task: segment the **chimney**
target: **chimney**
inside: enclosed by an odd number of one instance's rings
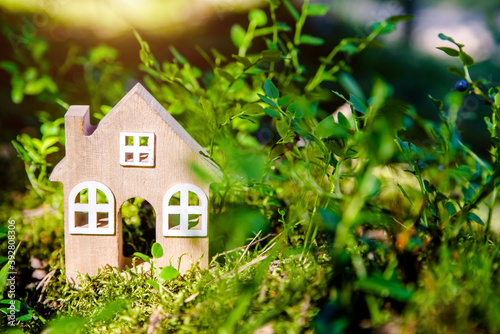
[[[90,124],[89,110],[89,106],[77,105],[72,105],[65,114],[65,134],[66,156],[68,157],[72,156],[75,158],[81,154],[81,151],[84,147],[85,137],[91,135],[97,127]]]
[[[65,131],[66,141],[85,135],[88,136],[92,134],[96,127],[90,124],[89,111],[89,106],[78,105],[74,105],[69,108],[64,117],[65,119]]]

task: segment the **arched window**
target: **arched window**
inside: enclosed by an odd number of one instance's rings
[[[163,201],[163,236],[198,237],[202,237],[207,236],[207,198],[204,192],[198,187],[192,184],[185,183],[176,185],[169,189],[165,195]]]
[[[69,197],[69,232],[72,234],[88,234],[113,235],[115,231],[114,197],[109,188],[98,182],[92,181],[88,181],[77,184],[71,191]]]

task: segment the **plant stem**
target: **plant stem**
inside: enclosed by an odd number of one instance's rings
[[[314,76],[305,87],[306,92],[312,91],[323,81],[322,78],[323,74],[325,71],[327,64],[331,63],[331,62],[335,56],[342,48],[347,42],[346,40],[342,40],[330,53],[323,62],[318,69]],[[373,41],[378,34],[388,25],[384,20],[379,26],[370,33],[363,42],[359,44],[353,53],[354,54],[360,53],[362,51],[367,47],[369,43]],[[330,75],[338,71],[346,62],[340,62],[330,69],[327,73]]]
[[[496,186],[493,190],[491,198],[491,201],[488,210],[488,215],[485,230],[485,240],[486,242],[488,238],[487,236],[490,231],[493,214],[494,207],[496,202],[497,193],[497,189]]]
[[[276,16],[275,11],[275,7],[273,3],[271,2],[270,6],[271,18],[273,23],[272,30],[272,42],[275,46],[276,45],[278,40],[278,28]],[[269,72],[269,77],[270,81],[272,79],[274,75],[275,63],[271,61]]]
[[[296,24],[296,28],[294,36],[294,44],[299,46],[300,42],[300,38],[301,32],[306,20],[308,12],[309,0],[304,0],[304,1],[301,12],[300,17]]]
[[[307,251],[308,253],[308,243],[314,223],[314,218],[316,214],[319,200],[319,191],[316,195],[316,196],[313,209],[308,227],[308,229],[305,237],[304,246],[300,259],[300,262]],[[328,155],[327,161],[324,168],[320,181],[320,185],[321,187],[321,183],[325,176],[327,172],[328,167],[330,163],[331,157]],[[317,233],[318,226],[315,226],[315,230],[312,237],[311,238],[311,245]]]

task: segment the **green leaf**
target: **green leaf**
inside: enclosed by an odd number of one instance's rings
[[[70,105],[64,101],[60,99],[56,99],[55,102],[65,110],[69,109]]]
[[[494,96],[494,103],[496,107],[500,109],[500,92],[497,92]]]
[[[217,74],[221,75],[224,78],[231,83],[232,83],[236,80],[235,79],[231,74],[224,70],[220,68],[217,68],[216,70]]]
[[[412,206],[413,204],[413,202],[402,186],[398,183],[397,185],[399,189],[400,189],[404,196],[410,203]]]
[[[465,75],[464,71],[455,66],[448,66],[447,69],[450,72],[454,74],[456,74],[463,78],[465,77]]]
[[[2,268],[0,271],[0,295],[3,296],[3,292],[4,292],[8,277],[8,275],[10,267],[10,262],[7,262]]]
[[[290,128],[288,123],[280,120],[276,124],[276,128],[280,136],[280,137],[285,138]]]
[[[4,69],[5,70],[11,74],[15,74],[19,72],[18,66],[14,63],[10,61],[3,61],[1,62],[0,63],[0,68]]]
[[[19,321],[27,321],[33,319],[33,312],[28,305],[21,301],[14,299],[4,299],[0,301],[0,312],[6,314],[10,314],[11,310],[13,310],[15,319]],[[13,306],[13,309],[9,308]]]
[[[342,112],[338,112],[337,115],[339,124],[343,126],[347,129],[351,129],[351,125],[349,121],[346,117]]]
[[[317,46],[323,45],[325,41],[322,38],[316,37],[309,35],[301,35],[299,39],[299,43],[302,44]]]
[[[443,102],[440,100],[434,98],[430,95],[427,96],[432,100],[432,101],[438,110],[441,111],[443,107]]]
[[[449,41],[453,43],[455,43],[455,42],[452,38],[447,36],[442,33],[441,33],[439,34],[438,35],[438,36],[440,39]]]
[[[116,59],[118,55],[118,51],[115,49],[106,45],[99,45],[99,46],[92,48],[89,52],[89,62],[94,66],[104,62],[111,63]]]
[[[292,31],[292,28],[290,26],[283,22],[277,22],[277,26],[280,30],[290,32],[288,31]]]
[[[452,202],[446,202],[445,205],[445,207],[449,215],[452,215],[456,213],[456,209]]]
[[[11,99],[13,103],[18,104],[22,102],[24,95],[24,87],[25,83],[22,77],[18,76],[14,76],[11,80],[12,87],[11,94]]]
[[[342,86],[347,92],[356,96],[360,99],[364,101],[366,101],[365,95],[364,94],[361,88],[355,79],[348,73],[344,72],[339,75],[339,81]]]
[[[293,101],[293,96],[287,95],[278,99],[278,105],[282,108],[286,108],[290,103],[291,105],[292,99]]]
[[[183,65],[187,64],[188,62],[186,58],[181,55],[175,47],[171,45],[170,47],[169,45],[169,49],[177,61]]]
[[[291,3],[289,0],[283,0],[283,4],[285,7],[289,12],[295,20],[295,21],[299,21],[300,17],[300,15],[293,5]]]
[[[8,261],[2,268],[0,271],[0,296],[4,296],[3,295],[5,288],[7,282],[8,274],[10,270],[11,261]],[[12,255],[13,259],[14,258],[18,250],[21,243],[20,242],[14,251],[14,252]]]
[[[109,302],[94,316],[97,321],[109,322],[110,321],[114,319],[117,314],[118,313],[124,310],[128,307],[129,303],[126,299],[117,299],[110,302]]]
[[[179,276],[179,272],[173,267],[172,266],[163,267],[160,273],[160,278],[167,281],[170,280],[174,279]]]
[[[474,59],[469,55],[463,51],[460,51],[459,56],[464,65],[469,66],[475,65],[474,64]]]
[[[253,9],[249,12],[248,16],[250,22],[254,21],[257,27],[263,26],[267,24],[267,17],[264,11],[260,9]]]
[[[251,61],[246,57],[242,57],[237,55],[232,55],[232,57],[236,59],[236,60],[242,64],[247,68],[252,66],[253,65]]]
[[[352,55],[356,53],[357,49],[356,45],[350,42],[347,42],[342,46],[340,50],[347,53],[348,55]]]
[[[38,77],[38,72],[37,68],[33,67],[29,67],[23,74],[26,81],[30,81],[36,79],[37,75]]]
[[[45,154],[48,148],[52,146],[58,142],[59,141],[59,137],[50,137],[48,138],[43,140],[42,145],[40,150],[42,154]]]
[[[384,279],[381,275],[374,275],[374,276],[361,279],[355,283],[355,287],[359,289],[368,293],[372,293],[382,297],[389,297],[397,300],[402,302],[407,301],[411,298],[412,292],[402,286],[400,282],[395,280],[388,280]]]
[[[276,109],[280,109],[280,108],[277,104],[277,103],[265,96],[260,94],[257,94],[263,101],[276,108]]]
[[[456,50],[451,48],[445,47],[438,47],[436,48],[444,52],[448,55],[454,57],[460,56],[459,55],[459,51]]]
[[[47,333],[57,334],[82,333],[82,329],[87,321],[89,321],[84,318],[78,317],[63,317],[58,319],[52,320],[46,330]]]
[[[227,61],[227,58],[221,53],[214,48],[211,48],[211,52],[215,58],[217,62],[222,61],[224,62]],[[245,34],[244,30],[243,31]]]
[[[282,54],[282,52],[278,50],[265,50],[260,53],[260,60],[265,61],[273,62],[277,62],[282,60],[281,56]]]
[[[28,321],[32,319],[33,317],[33,312],[31,310],[27,309],[25,314],[20,315],[16,314],[16,320],[21,321]]]
[[[315,135],[320,138],[326,138],[330,137],[337,138],[347,138],[348,134],[347,130],[342,126],[336,123],[334,118],[330,115],[319,123],[314,132]]]
[[[371,26],[371,30],[374,31],[378,29],[382,26],[382,27],[379,33],[382,34],[388,34],[396,30],[397,26],[393,23],[385,22],[376,22]]]
[[[47,149],[46,150],[44,153],[46,155],[48,155],[59,151],[59,147],[57,147],[53,146],[55,147],[50,147]]]
[[[444,40],[449,41],[456,45],[460,48],[464,46],[463,44],[460,44],[454,41],[453,38],[452,38],[441,33],[437,36],[442,40]]]
[[[265,83],[264,84],[264,88],[266,95],[270,98],[275,100],[279,98],[279,91],[270,79],[266,79]]]
[[[151,249],[152,256],[155,258],[159,258],[163,256],[163,249],[160,243],[154,243]]]
[[[385,20],[386,22],[395,24],[396,23],[405,21],[409,21],[414,19],[414,16],[412,15],[397,15],[389,17]]]
[[[482,221],[480,217],[479,218],[476,214],[472,213],[469,213],[468,215],[468,219],[472,220],[479,224],[483,226],[485,226],[484,222]]]
[[[329,5],[321,3],[311,3],[307,8],[307,15],[310,16],[322,16],[326,15],[330,8]]]
[[[350,102],[347,98],[346,99],[344,95],[336,91],[334,91],[332,90],[333,93],[345,101],[345,102],[350,103]]]
[[[18,155],[22,160],[26,162],[30,160],[30,158],[27,152],[22,145],[17,142],[17,141],[14,140],[10,142],[12,143],[12,144],[18,153]]]
[[[147,283],[148,283],[153,287],[157,289],[159,291],[160,291],[160,287],[159,283],[153,280],[148,279],[147,281],[146,279]]]
[[[236,24],[231,27],[230,36],[233,43],[237,48],[241,47],[243,45],[246,34],[246,31],[238,24]]]
[[[44,40],[38,40],[33,47],[32,52],[33,58],[37,61],[39,62],[41,58],[46,52],[48,50],[49,46],[48,42]]]
[[[150,258],[146,255],[142,253],[138,252],[134,252],[133,255],[135,257],[137,257],[147,262],[150,262]]]
[[[363,102],[353,94],[350,94],[350,99],[354,109],[363,114],[366,114],[367,108],[367,107],[364,102]]]
[[[300,118],[304,117],[304,109],[299,102],[292,102],[287,108],[287,112],[298,118]]]
[[[245,105],[241,108],[241,112],[247,114],[251,113],[258,114],[264,112],[263,108],[257,103],[250,103]]]
[[[280,114],[274,109],[268,108],[264,108],[264,112],[271,117],[279,119],[281,118]]]

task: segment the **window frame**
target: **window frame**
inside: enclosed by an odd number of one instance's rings
[[[70,234],[106,235],[115,235],[115,203],[113,194],[109,188],[103,184],[95,181],[86,181],[78,184],[72,189],[68,197],[69,229]],[[75,224],[75,216],[76,212],[88,212],[88,227],[77,227]],[[97,213],[108,213],[108,223],[107,227],[97,227]],[[76,197],[81,191],[87,189],[88,189],[88,203],[75,203]],[[100,190],[106,197],[108,203],[97,203],[97,190]]]
[[[147,167],[153,167],[155,162],[155,133],[133,132],[120,132],[120,165],[124,166]],[[139,155],[142,153],[148,153],[148,162],[141,162]],[[148,137],[148,145],[144,146],[140,146],[140,137]],[[133,153],[133,161],[127,161],[126,156],[127,153]],[[127,145],[127,137],[133,137],[133,145]]]
[[[183,183],[175,185],[168,190],[164,196],[163,201],[163,227],[163,236],[168,237],[207,237],[208,211],[208,200],[206,195],[203,190],[194,184]],[[201,215],[201,229],[189,229],[189,214],[194,214]],[[179,220],[180,222],[178,230],[169,229],[169,214],[180,214]],[[179,205],[169,205],[170,200],[176,192],[180,192],[180,201]],[[189,191],[198,196],[198,205],[189,205]]]

